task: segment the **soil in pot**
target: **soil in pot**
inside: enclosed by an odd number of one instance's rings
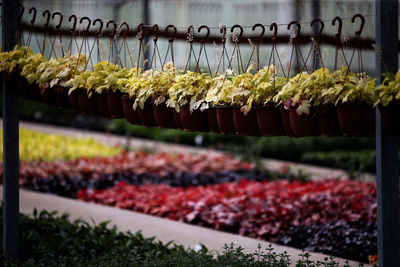
[[[67,88],[60,86],[56,86],[55,85],[54,90],[56,94],[56,99],[59,107],[64,109],[68,109],[71,108],[70,102],[68,94],[69,88]]]
[[[78,89],[78,97],[79,109],[82,114],[89,115],[97,115],[100,113],[99,112],[95,95],[93,93],[90,99],[88,95],[86,89]]]
[[[280,108],[280,112],[282,123],[283,128],[287,136],[292,137],[294,137],[294,134],[291,127],[289,116],[289,110],[282,107]]]
[[[124,118],[124,112],[123,108],[122,99],[121,101],[122,93],[119,91],[115,91],[117,92],[110,92],[108,95],[108,102],[110,114],[112,119],[120,118]]]
[[[392,101],[387,107],[383,107],[383,106],[379,107],[381,116],[381,119],[383,127],[388,135],[394,137],[399,137],[400,135],[400,125],[399,121],[400,115],[400,101]]]
[[[142,125],[148,127],[155,127],[157,126],[155,120],[153,112],[153,106],[151,102],[146,102],[143,109],[142,109],[138,106],[136,109],[138,112],[141,124]]]
[[[183,130],[182,125],[180,119],[180,115],[174,108],[173,110],[173,117],[175,124],[177,128],[178,129]]]
[[[286,135],[286,133],[284,129],[282,124],[282,120],[280,110],[272,105],[268,105],[261,107],[257,107],[255,108],[257,115],[257,119],[258,127],[262,136],[279,136]]]
[[[292,131],[295,137],[301,137],[314,136],[318,135],[318,127],[316,118],[314,113],[312,109],[310,107],[310,114],[307,114],[303,113],[300,115],[296,112],[297,106],[289,108],[289,118]]]
[[[208,118],[208,112],[206,111],[195,110],[192,112],[190,112],[188,104],[180,108],[180,113],[179,111],[181,125],[184,130],[187,131],[192,131],[205,132],[209,131]]]
[[[375,135],[375,110],[372,105],[365,105],[349,104],[344,105],[337,106],[337,112],[338,116],[339,124],[344,136],[350,136],[361,137],[366,136],[370,137]]]
[[[218,127],[220,131],[221,134],[228,135],[235,135],[236,133],[233,123],[233,112],[231,107],[226,106],[219,106],[217,107],[216,108],[216,112]]]
[[[174,111],[172,108],[168,107],[163,103],[157,105],[153,103],[153,112],[155,121],[157,126],[161,128],[176,128],[176,125],[174,120],[173,111]]]
[[[95,97],[97,105],[99,111],[101,116],[105,118],[111,118],[111,114],[109,108],[108,97],[108,93],[106,92],[101,92],[103,93],[93,95],[92,97]]]
[[[43,97],[44,102],[49,106],[52,107],[57,107],[58,105],[55,91],[53,87],[49,88],[42,89],[41,93]]]
[[[315,108],[315,112],[317,119],[318,123],[319,131],[322,136],[331,137],[342,136],[342,133],[339,125],[336,107],[332,104],[328,104],[330,105],[324,105],[318,106]]]
[[[258,128],[257,121],[257,115],[255,110],[253,109],[250,110],[247,115],[240,111],[240,107],[232,107],[233,113],[233,123],[236,133],[241,135],[256,136],[260,136],[260,132]]]
[[[218,133],[220,132],[219,129],[217,120],[216,109],[215,107],[209,107],[211,108],[207,109],[208,117],[209,129],[211,132]]]
[[[71,92],[68,96],[70,104],[72,111],[77,112],[79,112],[79,103],[78,94],[78,90],[75,90]]]
[[[124,114],[125,119],[129,122],[127,123],[133,124],[140,125],[140,120],[138,112],[133,109],[134,99],[130,98],[126,96],[123,96],[121,97]]]

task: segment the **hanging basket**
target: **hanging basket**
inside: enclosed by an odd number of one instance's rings
[[[318,130],[317,121],[312,107],[310,110],[309,114],[302,113],[304,114],[299,115],[297,112],[298,105],[297,105],[293,107],[290,107],[289,112],[289,118],[292,131],[295,137],[317,136],[318,134]]]
[[[57,103],[60,108],[66,109],[70,109],[71,107],[69,98],[68,94],[69,88],[66,88],[62,86],[54,86],[54,89],[56,96]]]
[[[153,103],[153,112],[155,121],[157,126],[161,128],[176,128],[176,125],[174,120],[173,109],[169,107],[168,107],[163,103],[157,105]]]
[[[315,111],[318,123],[319,131],[322,136],[331,137],[343,136],[339,125],[336,107],[332,104],[328,104],[324,105],[316,106]]]
[[[123,118],[124,118],[124,113],[122,101],[121,96],[122,98],[122,92],[118,91],[114,91],[116,92],[110,92],[108,95],[108,102],[110,114],[112,119]]]
[[[31,99],[31,97],[29,89],[29,84],[26,78],[25,77],[18,74],[16,79],[17,83],[17,87],[18,93],[19,95],[27,99]]]
[[[400,125],[399,121],[400,115],[400,101],[396,100],[398,101],[393,101],[386,107],[380,106],[379,108],[381,116],[381,120],[383,127],[388,135],[394,137],[399,137],[400,135]]]
[[[40,88],[37,83],[33,83],[29,85],[29,91],[32,99],[39,102],[43,102],[43,97],[40,92]]]
[[[72,111],[77,112],[79,112],[79,100],[78,91],[79,89],[72,91],[68,96],[70,104]]]
[[[342,104],[337,107],[337,111],[339,124],[344,136],[353,136],[357,137],[368,136],[370,137],[375,135],[375,110],[371,105],[349,104]]]
[[[111,118],[111,114],[109,108],[108,96],[108,92],[105,91],[99,94],[99,93],[94,94],[92,97],[95,97],[98,109],[101,116],[105,118]]]
[[[279,108],[281,117],[282,123],[283,128],[287,136],[291,137],[295,137],[291,127],[289,116],[289,110],[284,108],[285,107],[281,107]]]
[[[180,114],[174,109],[173,110],[173,117],[175,124],[177,128],[178,129],[183,130],[183,129],[180,118]]]
[[[286,134],[282,124],[282,120],[280,112],[278,108],[274,107],[274,105],[272,104],[267,104],[267,105],[260,107],[255,107],[255,108],[257,115],[257,121],[258,125],[261,135],[266,136],[281,136]]]
[[[216,106],[216,112],[218,127],[220,131],[221,134],[228,135],[235,135],[236,133],[233,123],[233,112],[231,107],[229,106]]]
[[[255,110],[253,109],[250,110],[246,116],[240,109],[242,108],[235,106],[237,107],[232,107],[233,113],[233,123],[236,133],[236,134],[252,136],[260,136],[260,132],[258,128],[257,121],[257,115]]]
[[[138,106],[136,109],[138,113],[140,119],[141,125],[148,127],[155,127],[157,126],[155,120],[153,112],[153,108],[152,104],[148,101],[144,104],[144,108],[142,109]]]
[[[78,97],[79,109],[82,114],[87,115],[97,115],[100,113],[99,112],[95,95],[94,94],[89,98],[88,94],[86,89],[80,88],[82,89],[78,89]]]
[[[133,109],[134,99],[131,98],[127,96],[123,96],[121,97],[124,114],[125,119],[129,122],[127,123],[133,124],[140,125],[140,119],[138,113],[138,112]]]
[[[220,133],[217,120],[216,109],[215,107],[210,107],[207,111],[209,127],[210,131],[216,133]]]
[[[48,106],[53,107],[57,107],[58,105],[55,91],[53,87],[49,87],[51,88],[47,88],[41,91],[43,98],[44,101]]]
[[[181,125],[184,130],[187,131],[192,131],[205,132],[209,131],[208,118],[208,113],[205,111],[195,110],[192,112],[190,112],[189,105],[185,105],[185,106],[180,107],[180,113],[179,111]]]

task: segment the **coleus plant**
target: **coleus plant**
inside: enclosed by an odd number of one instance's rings
[[[384,78],[382,84],[376,87],[376,92],[379,98],[378,99],[375,103],[375,105],[379,105],[380,104],[384,106],[388,106],[392,101],[400,101],[400,70],[396,73],[395,77],[392,73],[387,73],[383,74]]]
[[[34,55],[34,54],[33,50],[29,47],[16,45],[13,50],[0,53],[0,72],[5,72],[9,74],[13,72],[14,71],[21,71],[26,64],[27,64],[27,58],[28,58]]]

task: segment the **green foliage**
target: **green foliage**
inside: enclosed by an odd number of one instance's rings
[[[400,101],[400,69],[395,76],[393,74],[389,73],[384,74],[384,79],[381,85],[377,86],[376,89],[379,98],[375,103],[375,105],[381,104],[384,106],[388,106],[391,102],[395,100]]]

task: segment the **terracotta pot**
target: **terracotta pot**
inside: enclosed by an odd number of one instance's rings
[[[157,105],[153,103],[153,112],[155,121],[157,126],[161,128],[176,128],[176,125],[174,119],[173,113],[173,109],[169,107],[168,107],[163,103]]]
[[[299,137],[316,136],[319,134],[318,131],[318,127],[316,118],[314,113],[313,108],[310,108],[310,114],[301,113],[303,114],[299,115],[296,111],[296,110],[298,106],[297,105],[295,106],[290,108],[289,111],[289,118],[292,131],[295,137]]]
[[[138,112],[133,109],[134,99],[130,98],[126,96],[122,96],[121,98],[123,107],[124,115],[125,119],[131,124],[135,124],[140,125],[140,119],[138,113]]]
[[[108,95],[108,102],[110,114],[112,119],[120,118],[124,118],[124,113],[122,101],[121,96],[122,98],[122,92],[118,91],[114,92],[110,92]]]
[[[55,85],[54,90],[56,94],[56,99],[59,107],[64,109],[68,109],[71,108],[70,102],[68,94],[69,88],[67,88],[60,86],[56,86]]]
[[[210,107],[207,111],[209,127],[210,131],[216,133],[220,133],[217,120],[216,109],[215,107]]]
[[[184,130],[188,131],[192,131],[205,132],[209,131],[208,118],[208,112],[206,111],[195,110],[192,112],[190,112],[189,107],[189,105],[185,105],[180,108],[180,113],[179,111],[181,125]]]
[[[29,89],[29,84],[25,77],[18,75],[17,78],[17,86],[18,94],[23,97],[29,99],[31,99],[31,95]]]
[[[292,137],[294,137],[294,134],[291,127],[289,116],[289,110],[282,107],[280,108],[280,112],[282,123],[283,128],[287,136]]]
[[[78,90],[75,90],[71,92],[68,96],[70,104],[72,111],[79,112],[79,101]]]
[[[236,133],[233,123],[233,112],[231,107],[229,106],[216,106],[216,111],[218,127],[219,129],[221,134],[228,135],[235,135]]]
[[[108,92],[103,92],[99,94],[97,93],[95,94],[91,97],[95,97],[98,109],[101,116],[105,118],[111,118],[111,114],[109,108],[108,96]]]
[[[58,105],[56,95],[54,88],[47,88],[43,90],[42,89],[41,93],[43,97],[43,99],[46,104],[51,107],[57,107]]]
[[[138,106],[136,109],[138,112],[141,124],[147,127],[156,127],[157,125],[154,118],[153,109],[152,103],[148,102],[146,102],[143,109],[142,109]]]
[[[328,104],[330,105],[322,105],[318,106],[315,108],[315,112],[318,123],[319,131],[322,136],[332,137],[341,136],[342,136],[342,133],[339,125],[336,107],[332,104]]]
[[[344,136],[354,136],[358,137],[367,136],[375,136],[375,110],[372,105],[345,104],[347,105],[341,105],[337,107],[337,112],[338,116],[339,124]]]
[[[87,93],[87,91],[88,90],[80,88],[82,89],[78,89],[78,97],[79,109],[82,114],[89,115],[97,115],[100,113],[99,112],[95,95],[93,93],[90,99]]]
[[[381,120],[383,127],[387,134],[388,135],[394,137],[399,137],[400,135],[400,125],[399,121],[400,115],[400,101],[393,101],[386,107],[380,106],[379,108],[381,116]]]
[[[37,83],[33,83],[29,85],[29,91],[32,99],[36,101],[43,102],[43,97],[40,92],[40,88]]]
[[[178,129],[183,130],[183,129],[180,119],[180,115],[174,108],[173,110],[173,117],[175,124],[177,128]]]
[[[280,110],[272,105],[266,105],[264,106],[255,108],[257,115],[257,121],[258,125],[261,135],[266,136],[279,136],[286,135],[285,131],[282,124],[282,120]]]
[[[255,110],[254,109],[250,110],[248,114],[246,116],[244,113],[240,111],[240,107],[232,107],[233,113],[233,123],[236,133],[241,135],[256,136],[260,136],[260,134],[257,123],[257,115]]]

